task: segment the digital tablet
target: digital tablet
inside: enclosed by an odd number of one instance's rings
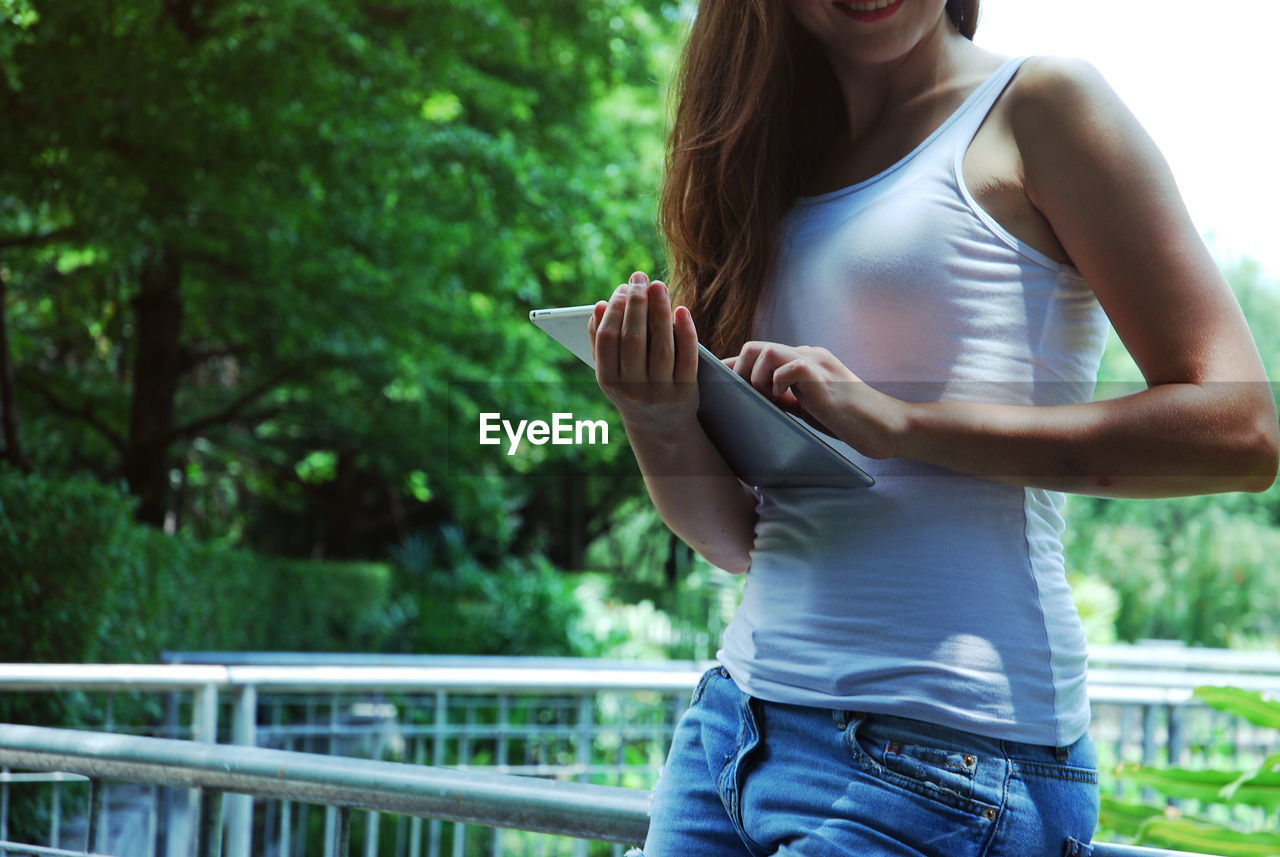
[[[851,488],[871,486],[875,480],[826,440],[823,434],[774,404],[699,343],[698,381],[700,402],[699,419],[705,431],[736,475],[747,484],[763,487],[802,486]],[[589,366],[595,367],[586,323],[594,309],[593,305],[532,310],[529,319]]]

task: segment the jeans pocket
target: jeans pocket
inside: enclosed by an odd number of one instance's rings
[[[977,755],[916,744],[906,744],[892,741],[884,744],[879,760],[885,768],[922,783],[942,789],[967,798],[972,795],[974,771],[977,764]]]
[[[918,737],[907,733],[895,734],[896,730],[878,723],[874,714],[859,722],[852,723],[847,732],[847,742],[856,762],[866,771],[881,780],[988,819],[994,819],[999,808],[974,797],[975,774],[983,761],[976,751],[925,743]]]

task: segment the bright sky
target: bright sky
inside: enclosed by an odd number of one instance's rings
[[[1246,255],[1261,261],[1271,276],[1280,278],[1280,40],[1280,3],[1275,0],[1033,0],[983,0],[976,42],[992,50],[1010,55],[1049,54],[1080,56],[1096,66],[1144,125],[1170,163],[1193,219],[1220,261]]]

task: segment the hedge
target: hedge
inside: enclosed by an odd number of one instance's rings
[[[302,651],[354,651],[376,646],[379,618],[386,612],[392,573],[386,564],[324,562],[277,558],[197,543],[133,523],[132,502],[122,490],[85,478],[56,480],[0,469],[0,628],[0,659],[15,662],[153,662],[162,649],[268,649]]]

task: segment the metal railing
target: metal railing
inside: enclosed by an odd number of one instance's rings
[[[303,753],[0,723],[0,766],[32,770],[65,772],[89,778],[91,784],[110,779],[200,789],[205,818],[216,817],[222,792],[241,793],[285,801],[315,803],[338,807],[338,833],[326,855],[348,857],[350,814],[353,809],[420,816],[627,844],[643,843],[648,826],[647,795],[645,791],[367,760],[353,760]],[[1095,857],[1213,857],[1155,849],[1099,843],[1094,846]],[[37,855],[97,855],[96,833],[91,827],[84,851],[28,846],[0,840],[0,852]],[[203,823],[194,857],[218,857],[223,852],[218,824]]]
[[[700,672],[688,662],[641,665],[557,659],[446,659],[418,661],[421,666],[280,665],[0,665],[0,691],[103,694],[108,728],[125,728],[111,722],[112,701],[120,694],[158,694],[167,700],[165,721],[142,727],[147,734],[293,749],[349,756],[379,756],[388,751],[397,758],[441,766],[481,766],[489,770],[648,786],[665,756],[667,738]],[[300,831],[307,825],[307,808],[232,794],[225,805],[227,854],[243,857],[253,853],[256,814],[259,837],[280,842],[280,855],[309,853]],[[189,853],[198,837],[196,798],[164,791],[152,798],[163,839],[151,853],[172,857]],[[432,821],[426,833],[425,854],[434,855],[473,853],[466,830]],[[412,856],[423,834],[415,818],[403,833]],[[337,835],[337,813],[325,811],[325,850]],[[495,855],[509,851],[496,833],[487,849]],[[365,842],[364,854],[377,854],[376,830]],[[606,764],[602,746],[612,746],[615,758]],[[290,831],[300,835],[290,846],[284,843]],[[571,853],[586,855],[585,844],[578,844]]]
[[[0,692],[101,692],[106,731],[133,729],[144,734],[322,754],[394,759],[422,764],[648,789],[665,757],[670,734],[704,665],[689,662],[644,664],[558,659],[485,658],[257,653],[185,653],[173,658],[191,662],[162,665],[0,665]],[[1231,684],[1280,693],[1280,655],[1141,646],[1101,648],[1093,650],[1090,692],[1094,710],[1093,734],[1108,762],[1133,761],[1214,764],[1226,733],[1235,752],[1249,759],[1275,749],[1275,737],[1202,708],[1191,695],[1199,684]],[[232,857],[254,854],[253,837],[277,843],[280,856],[306,853],[307,807],[233,793],[225,799],[226,853]],[[171,857],[188,853],[197,835],[198,799],[162,788],[152,794],[148,823],[160,829],[158,854]],[[140,725],[112,722],[113,701],[121,694],[164,700],[162,720]],[[424,844],[428,856],[472,853],[465,831],[432,820]],[[394,834],[407,843],[395,852],[417,856],[422,826],[415,816]],[[328,808],[324,817],[326,849],[337,838],[337,812]],[[494,856],[513,851],[495,831],[485,849]],[[365,855],[377,854],[376,828],[366,827]],[[571,850],[576,855],[588,854],[582,843]]]

